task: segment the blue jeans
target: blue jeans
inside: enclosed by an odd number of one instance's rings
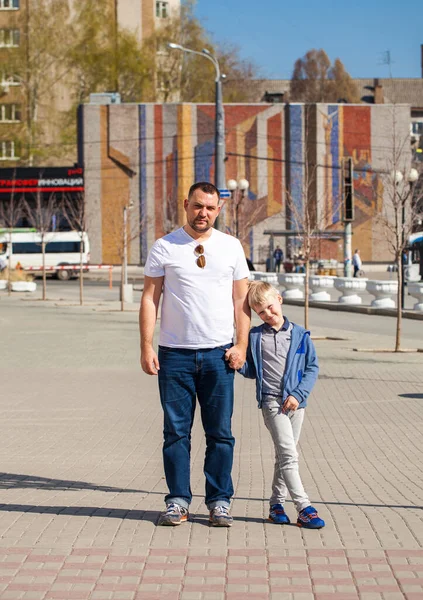
[[[161,402],[164,413],[164,434],[163,457],[165,474],[169,492],[165,499],[166,503],[176,502],[188,509],[192,496],[190,482],[190,466],[191,434],[197,398],[200,406],[202,422],[206,438],[206,449],[204,469],[206,479],[205,498],[206,504],[210,510],[218,505],[229,506],[233,490],[231,475],[233,460],[234,439],[231,430],[231,420],[233,411],[234,383],[234,372],[225,360],[225,352],[232,344],[216,348],[195,350],[163,347],[159,347],[159,355],[160,368],[158,376]]]

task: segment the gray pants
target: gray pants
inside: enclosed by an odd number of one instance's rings
[[[269,505],[285,503],[288,490],[298,512],[311,504],[304,488],[299,473],[298,453],[296,448],[300,435],[305,413],[304,409],[298,409],[287,414],[281,412],[282,399],[265,395],[262,405],[262,411],[265,424],[271,435],[275,449],[275,459],[274,474],[272,486],[272,494]]]

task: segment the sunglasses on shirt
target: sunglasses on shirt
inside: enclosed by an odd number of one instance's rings
[[[204,248],[201,244],[195,247],[194,252],[197,257],[196,262],[196,263],[199,268],[204,269],[206,265],[206,260],[204,254]]]

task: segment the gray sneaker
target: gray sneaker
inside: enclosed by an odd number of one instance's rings
[[[189,519],[189,513],[187,509],[176,503],[169,503],[167,507],[166,511],[161,514],[159,518],[158,525],[161,526],[176,526],[181,524]]]
[[[210,511],[209,522],[210,526],[221,527],[231,527],[233,523],[233,518],[229,513],[229,509],[224,506],[217,506]]]

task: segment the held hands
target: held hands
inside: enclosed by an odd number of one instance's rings
[[[225,358],[229,363],[230,368],[237,370],[241,368],[245,362],[246,358],[246,349],[242,346],[238,345],[234,345],[234,346],[228,349],[225,354]]]
[[[160,368],[158,357],[156,353],[152,347],[141,351],[141,359],[140,361],[142,369],[146,374],[153,375],[157,375]]]
[[[293,411],[297,410],[299,403],[297,399],[293,396],[291,395],[286,398],[286,399],[283,405],[282,406],[282,412],[287,413],[292,410]]]

